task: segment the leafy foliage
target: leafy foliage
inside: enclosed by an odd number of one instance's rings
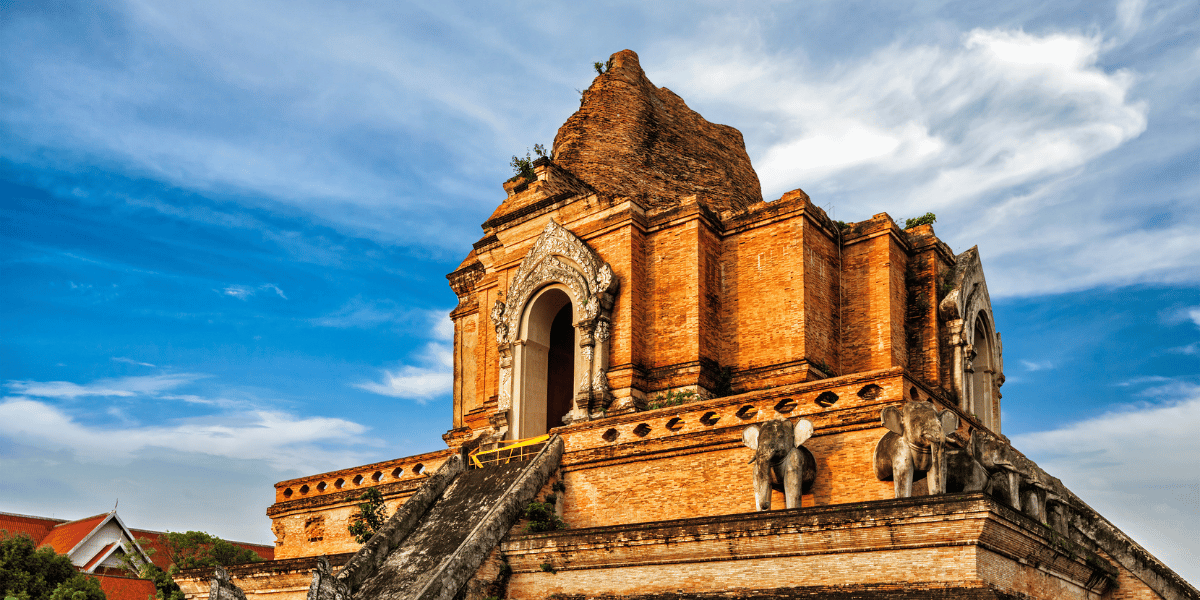
[[[673,390],[663,394],[657,395],[647,406],[647,410],[653,410],[661,408],[680,405],[696,401],[700,399],[696,392],[691,390]]]
[[[367,542],[382,526],[387,519],[386,508],[382,494],[377,488],[370,488],[359,497],[360,503],[358,504],[359,512],[354,515],[351,523],[348,527],[348,531],[358,543],[362,544]]]
[[[198,531],[190,531],[183,533],[167,531],[161,538],[167,557],[173,566],[180,570],[203,567],[225,566],[262,561],[261,557],[254,551],[237,546],[227,541],[207,533]]]
[[[548,495],[545,502],[532,501],[526,507],[525,516],[529,522],[524,528],[525,533],[538,533],[566,529],[567,525],[555,512],[556,495]]]
[[[139,559],[137,550],[130,544],[126,543],[123,547],[125,551],[119,560],[125,568],[140,578],[152,581],[156,589],[156,599],[161,600],[184,600],[184,595],[181,589],[175,582],[172,576],[180,570],[172,564],[166,571],[151,563],[145,562]],[[151,546],[151,540],[144,538],[137,539],[137,543],[147,555],[152,556],[157,550]]]
[[[527,150],[527,155],[523,158],[514,155],[510,161],[510,165],[514,170],[514,176],[508,181],[515,181],[521,179],[529,183],[537,178],[533,168],[533,164],[535,160]],[[540,144],[535,144],[532,151],[540,158],[550,158],[544,146]]]
[[[26,535],[9,535],[7,531],[0,531],[0,592],[6,598],[12,597],[21,600],[106,600],[97,578],[77,571],[67,556],[57,554],[50,548],[37,549],[33,540]]]
[[[611,57],[607,61],[603,62],[597,61],[593,63],[593,66],[598,75],[602,75],[609,71],[612,67],[613,61]]]
[[[904,229],[907,230],[922,225],[930,225],[936,222],[936,215],[931,212],[927,212],[925,215],[918,217],[906,219]]]

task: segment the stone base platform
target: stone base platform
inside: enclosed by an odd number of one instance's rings
[[[832,598],[1102,598],[1115,585],[1119,570],[1111,562],[982,494],[959,494],[742,514],[512,536],[500,548],[512,569],[506,596],[513,599],[581,598],[756,598],[761,597]]]

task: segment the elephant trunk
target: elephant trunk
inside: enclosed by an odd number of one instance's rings
[[[947,469],[946,442],[945,438],[939,436],[939,439],[928,439],[931,452],[931,462],[927,476],[928,478],[928,493],[931,495],[944,494],[946,491],[946,473]]]

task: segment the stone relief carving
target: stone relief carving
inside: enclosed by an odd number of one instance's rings
[[[247,600],[244,591],[231,582],[230,576],[227,570],[221,566],[217,566],[210,584],[209,597],[212,600]]]
[[[514,380],[511,357],[520,343],[521,323],[527,304],[540,289],[550,284],[559,284],[565,287],[575,308],[575,325],[580,341],[581,372],[574,408],[566,419],[572,421],[587,419],[593,411],[605,409],[612,396],[608,391],[606,378],[608,343],[611,334],[609,318],[618,284],[611,267],[579,238],[551,218],[513,276],[504,302],[498,301],[494,304],[491,315],[500,355],[498,411],[506,411],[512,409]]]
[[[954,286],[938,304],[939,315],[946,327],[947,341],[954,354],[949,375],[955,392],[960,402],[960,407],[971,412],[984,412],[984,425],[998,432],[1001,424],[992,421],[991,416],[999,412],[999,388],[1004,382],[1002,348],[999,332],[976,331],[977,320],[981,315],[986,327],[992,327],[995,322],[985,279],[977,248],[972,248],[956,256],[956,264],[952,275]],[[991,400],[996,405],[972,407],[970,376],[974,371],[975,348],[985,342],[992,349],[990,359],[992,364],[983,368],[988,373],[992,388]]]
[[[601,319],[596,327],[595,336],[598,341],[607,342],[610,337],[610,325],[608,320]]]
[[[317,568],[312,571],[313,579],[307,594],[307,600],[350,600],[351,596],[348,586],[333,575],[331,566],[326,556],[322,556],[318,559]]]

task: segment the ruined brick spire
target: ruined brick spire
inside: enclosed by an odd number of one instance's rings
[[[657,88],[644,74],[635,51],[623,50],[611,56],[609,70],[596,78],[584,94],[581,107],[559,130],[554,140],[555,162],[601,193],[637,198],[649,207],[668,207],[679,203],[682,198],[694,195],[715,211],[738,210],[763,201],[760,184],[748,156],[741,133],[733,127],[711,123],[689,108],[681,98],[666,88]]]

